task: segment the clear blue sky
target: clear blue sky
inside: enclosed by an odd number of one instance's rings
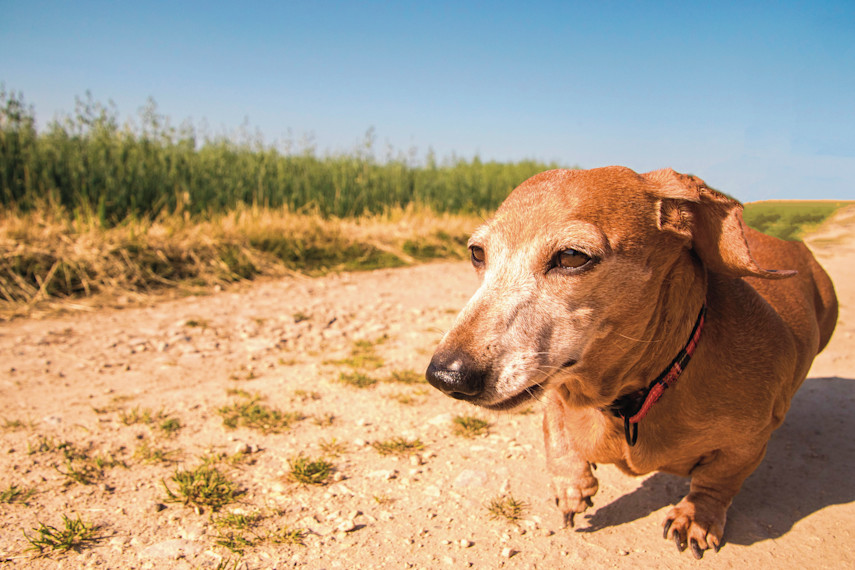
[[[269,143],[311,135],[319,152],[346,152],[356,147],[370,127],[375,129],[379,157],[388,145],[403,153],[414,146],[422,157],[432,147],[440,158],[452,155],[505,161],[531,158],[587,168],[619,163],[641,171],[668,166],[704,177],[708,183],[746,201],[774,198],[855,199],[855,2],[556,2],[390,2],[153,2],[0,0],[0,80],[7,90],[21,91],[42,124],[74,109],[74,98],[90,91],[98,102],[114,101],[123,119],[135,116],[150,96],[175,125],[189,118],[198,126],[205,122],[215,134],[236,130],[246,119]]]

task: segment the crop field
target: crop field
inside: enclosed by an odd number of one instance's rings
[[[151,102],[135,121],[120,123],[116,110],[88,98],[77,101],[75,116],[52,120],[41,130],[21,95],[0,90],[0,313],[4,316],[29,314],[38,307],[70,299],[138,296],[167,289],[195,293],[236,281],[291,272],[318,275],[333,271],[395,267],[433,259],[464,258],[467,237],[501,202],[514,187],[533,174],[559,165],[529,161],[502,163],[453,158],[438,162],[432,154],[418,162],[412,153],[375,158],[373,134],[349,154],[319,156],[309,144],[297,149],[291,141],[275,147],[243,131],[231,137],[201,135],[191,126],[173,127]],[[746,223],[783,239],[798,239],[804,229],[816,226],[846,202],[755,202],[745,206]]]
[[[78,100],[75,116],[52,121],[42,130],[37,129],[34,113],[17,94],[0,91],[0,204],[25,211],[37,208],[58,208],[76,215],[94,216],[103,227],[117,224],[129,218],[153,218],[166,214],[194,216],[219,214],[244,205],[342,217],[381,213],[390,209],[416,206],[438,212],[477,213],[497,207],[511,189],[531,175],[559,165],[528,161],[513,163],[483,162],[452,157],[439,162],[431,151],[419,166],[413,153],[386,152],[382,160],[376,158],[374,134],[370,130],[361,145],[348,154],[319,156],[309,142],[298,146],[291,141],[269,146],[260,136],[243,131],[227,136],[202,135],[193,126],[172,127],[168,118],[159,115],[152,101],[136,120],[120,124],[116,110],[90,99]]]

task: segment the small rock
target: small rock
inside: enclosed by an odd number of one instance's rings
[[[621,556],[626,556],[630,554],[629,551],[622,549],[621,549],[616,553]]]
[[[397,478],[398,470],[378,470],[372,472],[367,475],[370,478],[376,478],[385,480],[389,480]]]
[[[144,549],[140,553],[140,557],[176,560],[182,558],[191,558],[202,552],[203,548],[202,546],[194,542],[182,539],[173,539],[156,543]]]
[[[439,426],[447,424],[451,424],[453,415],[450,413],[445,413],[436,416],[427,421],[427,425],[432,426]]]
[[[468,487],[472,486],[481,487],[486,484],[488,476],[485,471],[467,469],[462,471],[454,481],[453,486],[458,487]]]
[[[473,542],[469,540],[465,539],[461,539],[458,544],[462,547],[464,548],[468,548],[472,546],[473,546]]]
[[[237,445],[234,449],[234,454],[238,455],[243,454],[251,454],[251,446],[247,443],[242,443],[237,443]]]
[[[162,503],[158,502],[156,502],[152,504],[151,510],[154,512],[160,512],[168,508],[167,507],[167,506]]]
[[[504,547],[501,552],[501,556],[504,558],[510,558],[519,552],[509,547]]]
[[[357,529],[357,526],[354,520],[350,519],[346,519],[337,525],[336,530],[340,532],[351,532]]]

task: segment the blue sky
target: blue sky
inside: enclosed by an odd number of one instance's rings
[[[309,137],[320,152],[350,152],[373,127],[380,157],[388,145],[401,153],[415,147],[422,157],[431,147],[440,158],[452,155],[504,161],[531,158],[587,168],[620,163],[642,172],[666,166],[702,176],[709,184],[746,201],[775,198],[855,199],[855,2],[538,2],[525,7],[519,2],[127,2],[0,0],[0,80],[7,90],[21,91],[42,124],[74,109],[74,98],[90,91],[98,102],[114,101],[123,119],[135,116],[150,96],[175,125],[187,119],[216,133],[232,132],[246,121],[270,142]]]

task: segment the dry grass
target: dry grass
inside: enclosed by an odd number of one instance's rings
[[[314,275],[335,271],[401,266],[432,258],[461,258],[465,253],[465,242],[472,229],[480,223],[480,217],[439,214],[413,208],[395,210],[382,215],[343,219],[244,206],[228,214],[214,215],[195,221],[179,216],[163,216],[153,222],[130,219],[113,228],[103,228],[95,218],[80,216],[75,218],[45,207],[25,215],[8,210],[0,214],[0,317],[9,318],[49,309],[78,308],[105,303],[137,300],[153,292],[171,289],[191,293],[208,292],[214,287],[262,275],[276,276],[296,272]]]

